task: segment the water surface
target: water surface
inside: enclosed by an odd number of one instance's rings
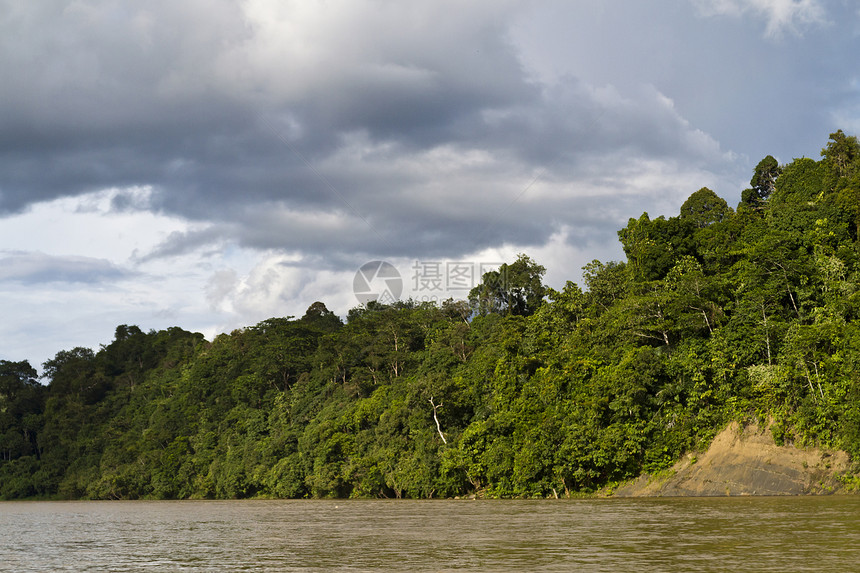
[[[779,497],[770,498],[707,498],[514,501],[254,501],[0,502],[0,570],[20,572],[71,571],[273,571],[308,572],[337,571],[635,571],[639,573],[670,571],[860,571],[860,497]]]

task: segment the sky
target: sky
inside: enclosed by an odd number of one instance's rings
[[[464,298],[483,272],[524,253],[547,268],[545,283],[555,288],[581,280],[581,267],[592,260],[625,260],[616,233],[633,216],[675,216],[687,196],[706,186],[736,206],[757,162],[771,154],[784,164],[799,156],[817,158],[832,131],[860,134],[860,10],[855,0],[404,0],[263,0],[80,0],[0,1],[0,359],[41,364],[63,350],[108,344],[120,324],[134,324],[146,331],[176,326],[212,337],[277,316],[300,316],[316,300],[343,317],[368,291],[397,290],[401,299],[438,300]]]

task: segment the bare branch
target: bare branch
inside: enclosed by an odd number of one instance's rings
[[[437,416],[437,411],[442,405],[442,403],[438,404],[438,405],[434,403],[432,395],[429,399],[430,404],[433,408],[433,416],[437,429],[437,431],[444,444],[447,444],[447,441],[442,432],[439,420]]]

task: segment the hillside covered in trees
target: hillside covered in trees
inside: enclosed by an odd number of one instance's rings
[[[118,326],[114,341],[96,351],[80,348],[62,351],[45,364],[45,386],[29,363],[0,361],[0,498],[146,498],[341,497],[549,496],[591,491],[618,480],[668,467],[686,451],[703,446],[730,420],[769,419],[776,442],[814,443],[847,451],[856,464],[860,457],[860,143],[840,131],[831,135],[820,160],[801,158],[782,166],[770,156],[759,162],[736,210],[706,187],[692,194],[675,217],[635,217],[618,233],[628,261],[587,264],[582,287],[570,282],[559,292],[542,285],[543,267],[526,256],[485,275],[468,300],[436,305],[407,302],[354,308],[345,322],[317,302],[300,318],[274,318],[210,341],[179,328],[147,333],[134,326]]]

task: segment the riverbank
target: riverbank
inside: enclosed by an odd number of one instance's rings
[[[743,427],[734,421],[718,434],[705,452],[687,455],[666,472],[658,475],[644,475],[605,493],[614,497],[711,496],[729,496],[822,495],[845,492],[844,482],[839,478],[849,472],[850,462],[847,453],[816,448],[802,448],[791,445],[776,446],[769,430],[754,423]]]

